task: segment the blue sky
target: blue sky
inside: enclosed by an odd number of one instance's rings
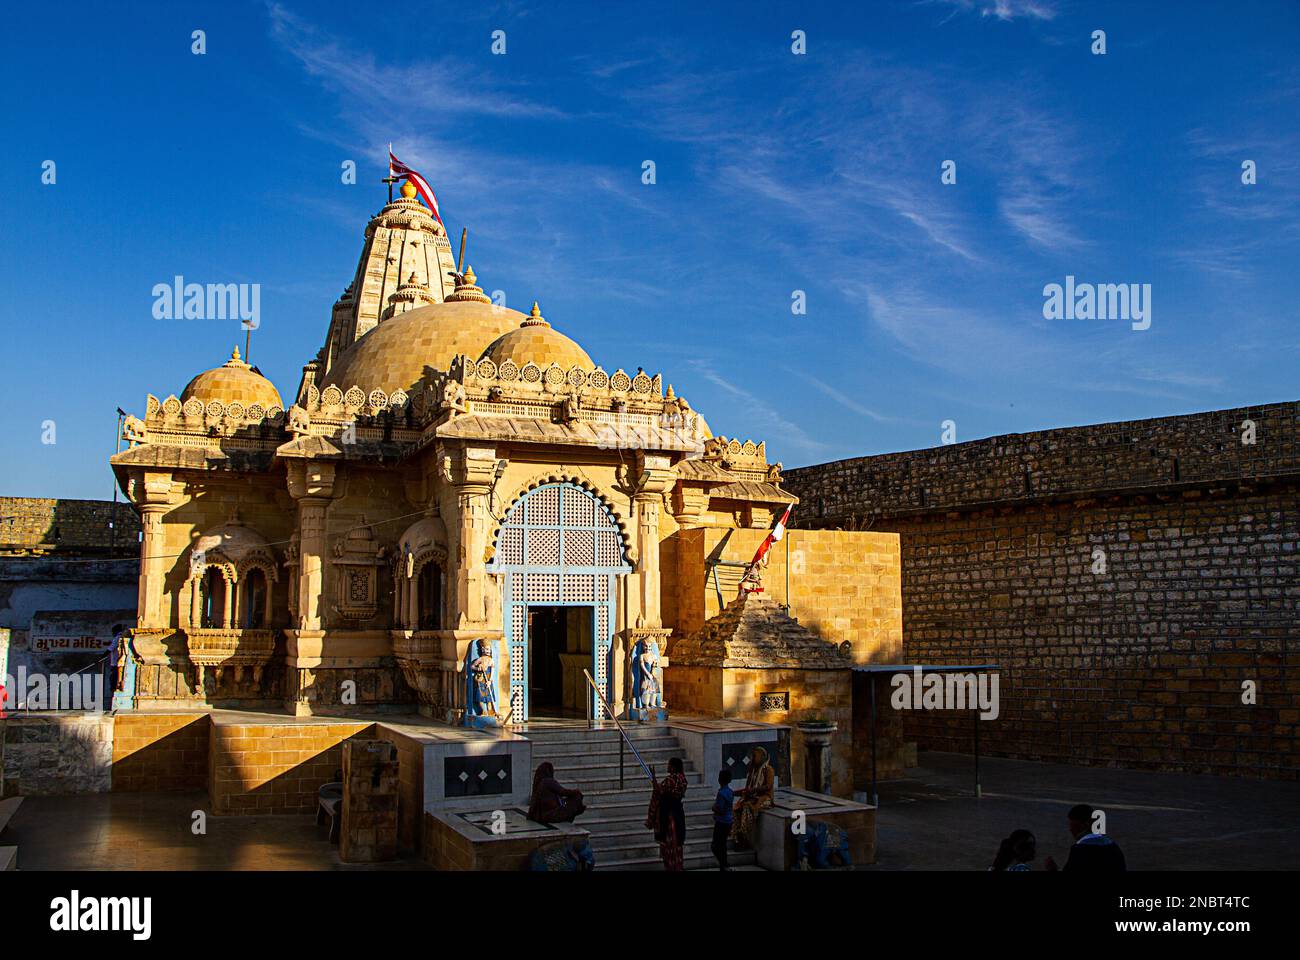
[[[545,315],[604,366],[660,370],[720,434],[768,440],[769,457],[791,465],[939,444],[943,420],[956,421],[956,439],[1295,399],[1300,315],[1300,3],[1083,3],[1064,0],[936,0],[855,4],[594,4],[492,3],[383,8],[352,3],[69,4],[61,14],[15,6],[0,44],[5,142],[0,158],[4,408],[0,495],[110,497],[116,406],[142,415],[147,392],[164,397],[244,343],[236,321],[154,320],[151,289],[179,274],[192,281],[261,283],[262,319],[251,357],[288,398],[323,338],[331,305],[353,275],[366,219],[382,204],[385,144],[430,177],[453,235],[466,225],[479,282],[521,308],[539,298]],[[1152,328],[1136,332],[1123,320],[1044,320],[1043,285],[1078,281],[1152,284]],[[192,30],[206,30],[207,54],[191,54]],[[340,166],[355,159],[360,182],[343,185]],[[1241,161],[1257,163],[1258,183],[1241,184]],[[792,291],[806,291],[807,315],[791,314]],[[41,163],[57,162],[57,184],[41,185]],[[506,31],[507,55],[491,54],[491,33]],[[1106,30],[1106,55],[1090,53],[1094,29]],[[957,184],[939,182],[944,160],[957,162]],[[793,30],[806,31],[807,54],[791,53]],[[642,161],[656,162],[657,183],[641,184]],[[41,443],[44,421],[55,421],[57,443]]]

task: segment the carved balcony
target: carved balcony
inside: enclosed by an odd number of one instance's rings
[[[212,668],[219,683],[224,671],[231,668],[244,670],[251,673],[255,684],[259,684],[265,667],[273,656],[277,631],[268,629],[206,628],[190,628],[186,631],[189,661],[196,667],[198,689],[203,691],[205,671]]]

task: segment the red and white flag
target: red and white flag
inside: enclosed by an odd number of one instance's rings
[[[756,572],[760,565],[767,565],[767,556],[773,544],[780,542],[785,536],[788,522],[792,511],[793,503],[787,507],[779,520],[758,548],[753,559],[747,569],[743,579],[747,580]],[[761,586],[756,588],[761,591]]]
[[[420,197],[428,207],[436,220],[442,224],[438,205],[432,189],[425,178],[419,173],[397,159],[393,153],[390,143],[389,148],[389,177],[404,176],[412,183]]]

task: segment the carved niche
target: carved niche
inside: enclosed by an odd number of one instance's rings
[[[344,620],[362,621],[372,619],[378,613],[378,572],[385,564],[385,548],[376,544],[373,532],[364,515],[355,527],[335,545],[333,562],[336,587],[335,609]]]

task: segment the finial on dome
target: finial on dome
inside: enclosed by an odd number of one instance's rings
[[[541,316],[539,304],[535,299],[529,315],[521,324],[522,327],[544,326],[549,326],[549,323]]]
[[[415,185],[408,179],[403,182],[403,183],[399,191],[404,199],[411,199],[415,198],[417,191]]]
[[[491,298],[485,295],[480,287],[476,285],[477,278],[473,271],[472,266],[467,266],[463,274],[459,274],[453,271],[451,273],[456,282],[454,292],[446,297],[446,302],[471,301],[485,303],[492,303]]]
[[[231,358],[223,365],[227,367],[247,367],[247,365],[243,360],[236,344],[232,351]]]

